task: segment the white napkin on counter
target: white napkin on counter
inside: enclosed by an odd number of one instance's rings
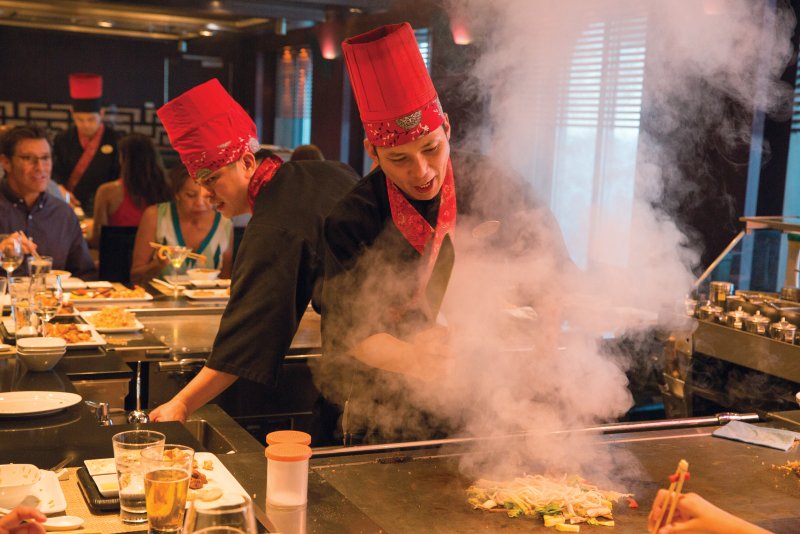
[[[726,425],[716,430],[711,434],[715,436],[777,449],[787,451],[793,446],[795,440],[800,440],[800,433],[787,430],[757,426],[740,421],[731,421]]]

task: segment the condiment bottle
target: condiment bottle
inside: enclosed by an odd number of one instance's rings
[[[310,434],[304,432],[293,430],[281,430],[279,431],[273,431],[266,435],[266,441],[267,445],[272,445],[282,443],[292,443],[311,446],[311,438]]]
[[[789,343],[794,344],[797,327],[786,320],[783,316],[780,322],[771,324],[769,329],[770,337]]]
[[[307,502],[307,494],[309,461],[312,451],[310,446],[293,443],[278,443],[265,448],[265,454],[267,458],[267,488],[266,503],[278,506],[304,506]]]

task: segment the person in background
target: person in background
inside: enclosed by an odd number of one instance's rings
[[[72,208],[63,201],[47,193],[53,162],[50,144],[45,131],[37,125],[15,126],[3,135],[0,161],[6,173],[0,185],[0,234],[21,233],[23,248],[27,254],[35,253],[53,257],[53,268],[70,271],[74,276],[90,279],[96,275],[96,269],[81,231],[79,221]]]
[[[0,534],[43,534],[46,530],[42,524],[47,520],[47,516],[35,508],[22,506],[16,506],[11,512],[0,518]]]
[[[290,157],[290,161],[311,160],[317,160],[321,161],[325,160],[323,153],[315,144],[307,144],[305,145],[300,145],[294,149]]]
[[[752,524],[717,507],[695,493],[680,494],[671,524],[662,526],[656,533],[660,534],[771,534],[767,530]],[[657,494],[648,518],[648,530],[650,531],[654,528],[663,508],[667,505],[669,494],[667,490],[661,489]]]
[[[101,107],[103,81],[100,75],[87,73],[69,75],[70,94],[72,101],[72,116],[74,124],[70,128],[56,136],[54,143],[54,157],[53,176],[56,182],[66,188],[88,216],[93,215],[93,204],[95,193],[101,184],[117,179],[119,172],[119,160],[117,156],[117,143],[118,135],[111,125],[103,122],[104,112]]]
[[[158,114],[174,147],[194,178],[210,192],[218,210],[228,217],[252,211],[253,217],[247,226],[238,252],[232,279],[231,292],[210,357],[196,377],[171,400],[151,412],[152,421],[185,420],[188,415],[214,398],[241,377],[258,388],[262,394],[274,385],[281,365],[310,301],[317,303],[323,267],[322,221],[335,202],[353,187],[358,177],[351,167],[338,162],[317,161],[283,162],[276,156],[267,156],[259,163],[255,155],[259,148],[255,123],[215,78],[190,90],[159,109]],[[258,401],[249,396],[250,404]]]
[[[120,178],[104,184],[99,187],[95,196],[93,233],[89,241],[90,245],[96,248],[99,243],[102,226],[138,226],[145,210],[149,206],[171,200],[172,195],[160,157],[150,137],[139,133],[132,133],[122,138],[119,143]]]
[[[221,270],[221,278],[230,278],[232,269],[233,227],[231,220],[215,210],[210,194],[192,180],[185,166],[178,163],[170,172],[170,181],[175,200],[148,207],[143,213],[135,239],[131,271],[131,281],[142,284],[153,278],[170,274],[171,270],[166,261],[158,257],[157,251],[150,246],[150,242],[156,242],[160,244],[189,247],[193,252],[206,256],[205,264],[198,264],[196,260],[187,257],[184,263],[186,269],[201,267]]]

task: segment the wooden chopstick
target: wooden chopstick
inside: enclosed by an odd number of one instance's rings
[[[675,474],[670,477],[671,482],[668,491],[667,501],[662,507],[657,521],[650,531],[650,534],[655,534],[662,525],[662,521],[667,510],[669,508],[665,524],[670,524],[674,515],[684,482],[689,475],[688,468],[688,461],[681,459],[676,470]]]
[[[21,230],[20,229],[19,233],[21,236],[30,241],[33,242],[32,239],[28,238],[25,233]],[[41,258],[37,251],[35,250],[33,250],[32,254],[37,260]]]
[[[204,263],[207,259],[205,255],[199,254],[193,252],[187,253],[187,257],[195,259]],[[152,248],[159,249],[166,248],[168,245],[164,245],[154,242],[150,242],[149,244]]]

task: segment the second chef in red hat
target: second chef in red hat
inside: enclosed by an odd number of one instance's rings
[[[276,156],[260,153],[255,123],[215,78],[177,97],[157,111],[175,149],[192,177],[210,193],[218,211],[228,217],[252,212],[235,261],[229,302],[224,312],[211,354],[201,372],[175,397],[151,413],[153,421],[185,420],[187,416],[223,391],[238,378],[244,378],[254,385],[240,385],[231,401],[251,407],[266,398],[264,387],[272,387],[284,357],[321,277],[323,254],[322,221],[332,207],[355,183],[357,176],[351,168],[339,162],[321,161],[283,162]],[[243,399],[242,391],[256,389],[252,396]]]
[[[117,149],[118,134],[111,125],[103,121],[104,111],[102,107],[103,81],[102,76],[92,73],[77,73],[69,75],[69,85],[72,108],[73,126],[56,136],[53,147],[54,155],[53,178],[62,186],[69,190],[80,203],[87,216],[92,214],[95,193],[99,186],[117,178],[120,170]]]
[[[325,234],[328,247],[323,300],[323,344],[330,364],[345,353],[366,366],[423,380],[435,379],[448,362],[447,331],[435,323],[454,263],[453,233],[456,220],[456,182],[450,161],[450,125],[428,73],[410,25],[406,23],[384,26],[344,41],[343,50],[366,136],[364,147],[378,166],[336,207],[326,221]]]

